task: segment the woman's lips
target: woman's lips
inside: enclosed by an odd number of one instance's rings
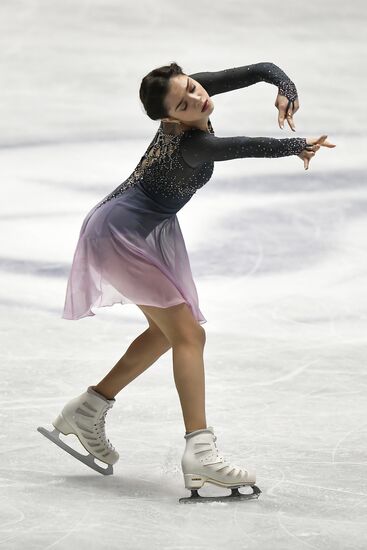
[[[207,99],[204,104],[202,110],[202,112],[206,110],[208,106],[208,99]]]

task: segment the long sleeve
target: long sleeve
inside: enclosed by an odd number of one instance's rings
[[[292,101],[296,99],[298,95],[296,87],[292,80],[288,77],[286,73],[276,65],[270,62],[261,62],[259,63],[231,68],[218,71],[210,71],[194,73],[189,76],[198,81],[207,91],[210,96],[246,87],[262,81],[278,86],[278,92]]]
[[[195,129],[188,132],[181,141],[180,148],[182,156],[186,163],[193,168],[195,168],[204,162],[213,161],[221,161],[247,157],[281,157],[293,155],[298,155],[302,150],[306,148],[306,138],[297,137],[291,138],[251,137],[244,136],[226,137],[218,137],[212,134]]]

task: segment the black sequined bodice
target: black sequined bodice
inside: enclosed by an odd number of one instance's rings
[[[208,118],[208,132],[194,128],[182,132],[180,125],[162,122],[149,146],[131,175],[101,201],[97,207],[124,193],[127,189],[137,186],[151,199],[165,211],[174,213],[181,209],[190,199],[196,191],[209,181],[213,173],[215,161],[220,161],[246,157],[279,157],[299,154],[306,146],[306,139],[298,137],[290,138],[252,137],[243,136],[227,137],[216,137],[210,120]],[[278,93],[287,97],[290,103],[297,98],[297,91],[294,84],[281,69],[272,63],[265,62],[220,71],[195,73],[189,76],[202,84],[210,96],[251,85],[262,80],[278,86]]]
[[[121,194],[127,189],[137,185],[152,199],[166,208],[178,210],[191,198],[193,194],[211,178],[215,163],[211,160],[201,164],[200,168],[193,168],[186,163],[181,154],[180,143],[183,137],[188,131],[180,131],[176,133],[168,133],[174,126],[168,130],[169,125],[161,123],[153,139],[131,175],[123,182],[98,205],[99,206]],[[209,118],[208,123],[209,134],[215,134]]]

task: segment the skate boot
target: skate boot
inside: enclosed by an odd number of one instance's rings
[[[193,501],[206,501],[210,500],[221,501],[232,499],[239,500],[253,498],[257,498],[261,490],[255,485],[256,479],[256,475],[254,470],[241,468],[231,463],[219,454],[216,444],[217,437],[214,434],[213,426],[208,428],[197,430],[184,436],[186,440],[186,447],[181,462],[184,478],[185,488],[191,490],[191,497],[183,498],[179,499],[180,502]],[[207,482],[222,487],[230,488],[232,492],[230,496],[216,497],[204,497],[198,494],[198,490]],[[239,493],[238,488],[244,486],[252,486],[253,493]]]
[[[50,432],[41,427],[37,430],[70,454],[96,471],[105,475],[109,475],[113,473],[112,465],[116,463],[119,458],[118,453],[106,437],[105,430],[105,417],[109,409],[113,407],[115,399],[109,400],[94,390],[92,386],[89,386],[86,392],[68,402],[57,417],[52,423],[56,430]],[[89,453],[89,455],[82,455],[66,444],[59,438],[61,432],[64,435],[75,434],[83,446]],[[94,457],[107,464],[108,468],[103,468],[96,463]]]

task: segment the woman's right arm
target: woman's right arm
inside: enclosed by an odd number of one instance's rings
[[[253,137],[242,136],[228,137],[218,137],[212,134],[195,129],[188,132],[182,139],[180,145],[182,155],[186,163],[192,167],[195,168],[204,162],[213,161],[221,161],[249,157],[281,157],[293,155],[299,155],[301,151],[307,147],[306,138],[297,137],[289,138]]]

